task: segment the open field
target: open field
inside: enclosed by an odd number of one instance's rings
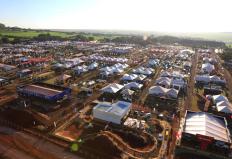
[[[3,36],[10,36],[17,37],[32,38],[38,36],[40,34],[46,34],[48,33],[53,36],[58,36],[64,38],[69,37],[74,35],[71,33],[58,32],[48,31],[25,31],[27,30],[20,31],[16,31],[4,30],[0,30],[0,34]]]
[[[48,33],[52,36],[57,36],[63,38],[70,38],[77,35],[81,35],[80,34],[88,38],[91,37],[92,37],[96,40],[98,40],[106,38],[112,39],[113,38],[120,37],[116,35],[106,34],[98,34],[88,33],[88,34],[77,32],[62,31],[58,31],[50,30],[52,31],[34,30],[10,30],[0,29],[0,37],[3,36],[8,36],[13,38],[13,37],[30,38],[36,37],[40,34],[48,34]]]

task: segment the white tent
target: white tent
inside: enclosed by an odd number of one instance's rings
[[[216,102],[216,106],[230,106],[231,104],[227,101],[221,101],[217,103]]]
[[[164,72],[161,72],[160,77],[170,77],[172,75],[168,72],[166,71],[162,71]]]
[[[217,111],[227,113],[232,113],[232,104],[227,101],[221,101],[217,103],[216,104]]]
[[[88,67],[85,65],[81,65],[83,66],[78,66],[73,69],[73,70],[79,74],[85,72],[89,71],[88,70]]]
[[[173,88],[169,89],[159,86],[152,86],[149,90],[149,94],[160,96],[165,96],[173,98],[177,98],[178,96],[179,91]]]
[[[219,76],[213,75],[214,76],[210,76],[210,81],[212,82],[214,82],[217,83],[215,82],[220,83],[226,83],[226,81],[225,80],[220,78]]]
[[[151,68],[140,67],[136,69],[133,69],[132,72],[139,74],[148,75],[153,74],[151,73],[155,70]]]
[[[171,81],[171,85],[174,86],[178,86],[182,88],[184,88],[186,83],[183,79],[174,79]]]
[[[228,113],[232,113],[232,107],[230,106],[231,107],[227,106],[216,106],[218,112]]]
[[[112,71],[115,73],[121,73],[125,70],[118,68],[114,68]]]
[[[98,67],[98,63],[94,62],[87,67],[89,68],[87,69],[92,70]]]
[[[138,81],[142,81],[148,76],[141,74],[135,79]]]
[[[203,72],[210,73],[216,68],[213,67],[215,66],[209,63],[204,63],[203,65],[202,63],[202,68],[201,68]]]
[[[212,98],[214,102],[214,103],[218,103],[219,102],[224,101],[228,102],[228,98],[222,95],[213,95]]]
[[[143,85],[135,82],[131,82],[127,84],[126,83],[125,88],[129,88],[130,89],[131,88],[140,89],[144,86]]]
[[[210,81],[210,76],[206,75],[196,75],[195,80],[197,81],[195,82],[200,82],[209,83]]]
[[[127,81],[131,81],[135,80],[138,76],[139,75],[133,74],[128,75],[130,74],[124,74],[122,78],[120,79]]]
[[[229,136],[229,131],[226,125],[226,122],[224,118],[211,114],[204,112],[187,112],[185,121],[184,128],[183,132],[195,135],[200,134],[206,136],[212,137],[216,140],[227,142],[231,143],[231,140]]]
[[[103,102],[104,103],[100,103],[93,108],[93,116],[94,118],[117,124],[121,124],[122,119],[126,116],[127,116],[131,108],[131,106],[132,104],[127,102],[121,101],[116,102],[118,103],[112,103],[114,104]]]
[[[166,92],[167,96],[173,98],[177,98],[178,96],[178,90],[177,90],[173,88],[170,89]]]
[[[211,76],[207,75],[197,75],[195,78],[196,82],[202,82],[207,83],[212,82],[217,83],[215,82],[226,83],[226,81],[225,80],[220,78],[220,77],[215,75]]]
[[[149,88],[149,94],[158,95],[165,95],[167,90],[166,88],[159,86],[151,86],[153,87]]]
[[[57,63],[53,65],[53,67],[58,68],[63,68],[64,66],[64,65],[60,63]]]
[[[130,96],[134,94],[134,91],[129,89],[125,89],[120,93],[126,95],[130,95]]]
[[[155,83],[159,85],[165,86],[165,88],[169,88],[171,84],[171,80],[172,81],[170,78],[166,77],[159,77],[156,81]]]
[[[101,89],[102,92],[109,93],[116,93],[124,87],[125,86],[123,86],[119,84],[114,83],[112,84],[111,84]]]

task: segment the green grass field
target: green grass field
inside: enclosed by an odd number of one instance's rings
[[[78,33],[65,32],[53,31],[43,31],[27,30],[16,31],[6,30],[1,30],[0,28],[0,37],[3,36],[9,36],[10,41],[11,41],[15,38],[13,37],[29,38],[29,39],[35,37],[36,37],[40,34],[45,34],[49,33],[52,36],[57,36],[63,38],[70,38],[74,36],[80,34]],[[89,37],[94,37],[95,40],[99,40],[105,38],[114,38],[118,36],[110,35],[97,35],[89,33],[90,34],[84,34],[84,36]]]
[[[0,30],[0,34],[3,36],[6,36],[4,35],[8,36],[19,37],[32,38],[38,36],[40,34],[44,34],[48,33],[53,36],[59,36],[64,38],[67,37],[73,36],[72,34],[61,32],[45,31],[14,31],[4,30]]]

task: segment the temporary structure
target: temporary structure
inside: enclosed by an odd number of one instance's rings
[[[124,74],[122,78],[121,79],[125,81],[131,81],[135,80],[138,76],[139,75],[133,74],[128,75],[130,74]]]
[[[119,84],[114,83],[112,84],[111,84],[101,89],[102,92],[107,93],[116,93],[124,87],[125,86],[123,86]]]
[[[219,102],[224,101],[228,102],[228,98],[222,95],[215,95],[213,96],[212,97],[212,98],[214,102],[214,103],[218,103]]]
[[[153,87],[149,88],[149,94],[157,95],[161,96],[166,94],[167,89],[163,87],[159,86],[151,86]]]
[[[93,108],[93,116],[94,118],[117,124],[121,124],[122,119],[126,117],[128,114],[132,106],[132,104],[128,102],[123,101],[119,101],[116,103],[112,103],[114,104],[103,102],[104,103],[100,103]]]
[[[131,89],[132,88],[136,89],[140,89],[144,86],[143,85],[135,82],[131,82],[127,84],[123,87]]]
[[[215,66],[209,63],[205,63],[201,65],[203,66],[201,68],[203,72],[210,73],[216,68],[213,67]]]
[[[186,116],[184,128],[183,132],[195,135],[200,134],[205,136],[212,137],[216,140],[227,142],[231,142],[226,124],[225,119],[205,112],[188,112]]]

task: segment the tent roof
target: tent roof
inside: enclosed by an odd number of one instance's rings
[[[213,95],[212,97],[214,101],[228,101],[228,98],[222,95]]]
[[[229,136],[228,132],[224,118],[220,118],[211,114],[209,114],[205,112],[188,112],[186,116],[186,118],[184,128],[184,132],[196,135],[197,134],[205,135],[211,137],[215,138],[217,140],[227,142],[231,142]]]
[[[121,93],[121,94],[132,95],[134,94],[134,91],[129,89],[124,89]]]

